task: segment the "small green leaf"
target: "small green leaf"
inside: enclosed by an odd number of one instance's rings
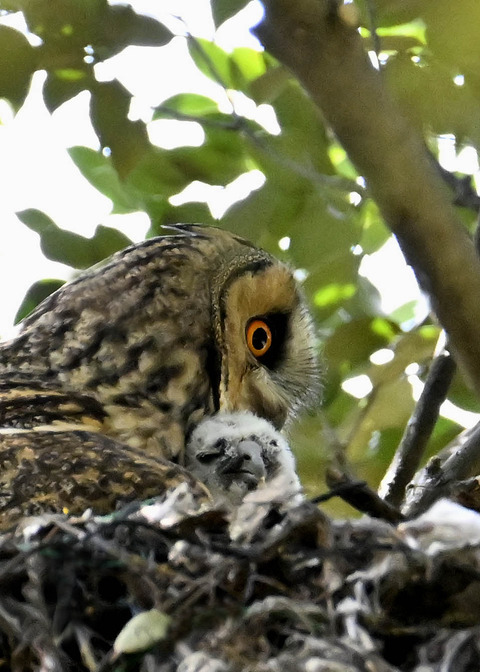
[[[156,609],[152,609],[136,615],[127,622],[116,638],[113,645],[114,652],[117,654],[140,652],[150,648],[166,638],[171,619],[168,615],[161,611]]]
[[[124,183],[121,182],[117,172],[113,166],[111,158],[104,156],[101,152],[82,146],[75,146],[68,149],[70,156],[85,178],[100,192],[112,200],[115,214],[123,214],[133,212],[141,209],[141,204],[138,198],[135,194],[128,190]]]
[[[201,72],[215,82],[227,88],[235,88],[235,84],[232,78],[232,73],[230,55],[214,43],[202,38],[190,37],[188,41],[189,52],[196,65]]]
[[[43,92],[43,96],[47,107],[50,112],[54,111],[61,105],[75,96],[82,91],[88,88],[91,82],[92,74],[80,69],[66,69],[47,73],[47,79],[44,85]]]
[[[146,127],[143,121],[131,121],[128,117],[131,100],[131,94],[119,81],[115,80],[110,82],[98,82],[91,92],[91,120],[103,148],[108,147],[111,153],[112,162],[121,179],[128,176],[150,148]]]
[[[370,254],[376,251],[382,247],[392,235],[390,231],[386,226],[376,204],[371,199],[364,202],[360,210],[360,219],[363,229],[359,243],[362,249],[365,254]]]
[[[51,228],[58,228],[51,218],[41,211],[31,208],[33,209],[28,209],[16,213],[18,218],[27,226],[32,230],[41,235]]]
[[[27,94],[31,78],[36,68],[38,50],[30,45],[25,36],[18,31],[4,25],[0,25],[0,98],[7,98],[17,107],[21,106]]]
[[[214,22],[216,27],[220,26],[224,22],[236,14],[248,4],[248,0],[212,0],[211,5]]]
[[[18,218],[26,225],[40,235],[42,251],[47,258],[81,269],[87,268],[101,261],[115,252],[131,244],[130,239],[116,229],[99,225],[92,238],[87,238],[80,235],[60,228],[43,212],[33,209],[30,209],[17,213]]]
[[[29,288],[14,318],[14,324],[17,324],[31,313],[44,299],[57,290],[63,285],[65,281],[57,279],[45,279],[36,282]]]
[[[250,48],[240,47],[233,50],[231,57],[232,64],[236,67],[237,73],[241,78],[238,82],[239,86],[244,85],[249,82],[254,80],[265,74],[267,68],[264,53]]]
[[[179,94],[164,101],[161,105],[156,108],[152,120],[168,118],[172,116],[171,112],[178,112],[183,115],[200,116],[214,112],[218,112],[218,104],[209,97],[197,94],[190,94]]]
[[[415,311],[418,303],[416,300],[412,300],[405,303],[394,310],[390,314],[391,319],[395,321],[399,324],[404,324],[414,320],[415,316]]]
[[[356,286],[350,283],[343,285],[337,283],[333,283],[322,288],[315,293],[314,298],[314,304],[318,307],[322,308],[339,303],[354,296],[357,290]]]
[[[171,31],[163,24],[151,17],[138,14],[127,4],[108,6],[108,11],[105,21],[105,36],[111,40],[123,45],[124,46],[132,45],[141,46],[164,46],[172,39],[173,35]]]

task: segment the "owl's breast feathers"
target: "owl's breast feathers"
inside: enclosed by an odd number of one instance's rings
[[[24,321],[20,334],[13,340],[0,345],[0,435],[3,458],[9,463],[0,470],[0,491],[13,492],[18,484],[15,474],[24,447],[28,468],[49,475],[81,463],[82,444],[90,456],[102,451],[104,461],[115,455],[114,444],[147,455],[145,464],[156,457],[177,458],[183,451],[185,438],[202,417],[220,410],[251,410],[281,425],[291,408],[302,404],[316,386],[316,364],[313,352],[313,332],[290,270],[246,241],[220,229],[180,225],[175,235],[150,239],[114,255],[106,264],[88,271],[50,296]],[[275,357],[259,359],[248,350],[245,340],[246,324],[257,315],[272,323],[276,348]],[[82,487],[82,475],[74,472],[68,476],[66,488]],[[133,454],[123,452],[119,459],[126,471]],[[106,465],[97,456],[95,469],[100,474]],[[29,462],[29,445],[37,456]],[[117,486],[111,481],[108,487],[114,490]],[[283,326],[275,332],[277,322]]]

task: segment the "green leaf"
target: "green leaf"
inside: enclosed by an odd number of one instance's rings
[[[194,178],[189,172],[188,160],[175,162],[175,154],[181,156],[181,152],[177,150],[169,151],[152,146],[126,180],[125,183],[128,188],[133,188],[143,201],[144,205],[153,198],[160,202],[163,212],[165,199],[183,190]],[[194,155],[200,148],[186,148],[191,150]]]
[[[360,210],[360,220],[363,227],[362,234],[359,243],[362,249],[365,254],[370,254],[380,249],[392,235],[390,231],[386,226],[375,202],[370,199],[364,201]]]
[[[356,293],[357,289],[355,285],[351,283],[341,285],[337,283],[333,283],[323,287],[316,292],[314,296],[314,303],[317,307],[324,308],[331,305],[336,305],[341,302],[352,297]]]
[[[390,313],[390,318],[400,324],[404,324],[414,320],[415,316],[415,312],[417,305],[417,300],[411,300],[400,306]]]
[[[106,17],[105,30],[104,35],[109,37],[111,41],[124,46],[132,45],[143,46],[152,46],[157,47],[166,45],[172,39],[173,35],[171,31],[163,24],[151,17],[138,14],[127,4],[120,4],[118,5],[109,6],[108,13]],[[104,44],[108,42],[104,39]]]
[[[224,22],[236,14],[248,4],[248,0],[212,0],[211,3],[212,13],[215,25],[217,28]]]
[[[376,0],[375,5],[375,18],[377,26],[387,26],[405,23],[415,20],[421,15],[425,4],[424,0]],[[372,0],[357,0],[359,7],[363,10],[362,13],[365,18],[364,21],[368,27],[371,25],[367,18],[369,14],[364,6]]]
[[[44,299],[57,290],[66,282],[58,279],[44,279],[34,283],[28,290],[14,318],[14,324],[17,324],[31,313]]]
[[[177,112],[183,115],[196,116],[202,116],[213,112],[218,113],[218,103],[210,98],[206,96],[190,93],[179,94],[168,99],[155,109],[152,120],[168,118],[172,116],[171,111]]]
[[[28,92],[31,78],[37,66],[37,58],[38,50],[30,45],[26,37],[16,30],[0,24],[0,98],[7,98],[17,109],[22,105]]]
[[[85,69],[78,69],[70,68],[47,73],[47,78],[43,90],[43,95],[46,106],[51,113],[61,105],[75,96],[82,91],[89,88],[92,82],[92,74]]]
[[[17,213],[18,218],[28,227],[40,235],[42,251],[47,258],[81,269],[87,268],[101,261],[115,252],[131,244],[130,239],[116,229],[103,226],[98,226],[92,238],[87,238],[75,233],[61,229],[44,213],[35,209],[29,209]]]
[[[104,156],[101,152],[82,146],[69,147],[68,153],[85,178],[100,192],[112,200],[115,214],[123,214],[136,211],[142,207],[138,197],[121,182],[117,172],[113,166],[111,158]]]
[[[190,36],[187,41],[190,54],[196,65],[202,73],[215,82],[227,88],[235,88],[235,83],[232,77],[232,73],[230,55],[214,43],[202,38],[192,37]]]
[[[323,350],[323,354],[329,370],[340,371],[344,377],[355,371],[357,367],[368,364],[370,355],[377,350],[390,344],[388,339],[381,335],[372,328],[372,322],[370,318],[363,317],[346,323],[338,327],[331,336],[326,339]]]
[[[143,121],[131,121],[128,117],[131,100],[131,95],[119,81],[115,80],[110,82],[99,82],[91,92],[91,120],[103,148],[107,147],[111,152],[112,163],[121,178],[125,178],[135,167],[150,148],[147,131]]]
[[[166,638],[171,619],[168,615],[157,609],[151,609],[151,610],[139,613],[130,619],[119,633],[114,642],[113,649],[116,654],[140,652],[150,648]]]
[[[249,94],[257,104],[266,103],[273,103],[291,81],[291,76],[288,70],[283,66],[276,64],[270,66],[263,75],[261,75],[251,82],[249,86]]]
[[[250,48],[240,47],[233,50],[231,57],[232,67],[236,67],[237,86],[244,87],[247,83],[257,79],[261,76],[265,74],[267,67],[265,53]]]
[[[22,9],[30,31],[40,36],[45,43],[63,47],[68,44],[78,47],[82,44],[91,44],[95,34],[105,17],[105,10],[108,5],[105,0],[83,0],[82,4],[74,0],[56,0],[48,2],[22,2]]]

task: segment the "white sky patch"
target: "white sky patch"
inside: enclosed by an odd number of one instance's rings
[[[382,365],[388,363],[394,359],[394,351],[388,348],[383,348],[378,350],[371,354],[370,358],[370,362],[375,365]]]
[[[252,170],[241,175],[230,183],[225,186],[211,185],[198,181],[194,181],[189,185],[180,193],[170,198],[169,201],[175,206],[194,201],[206,202],[212,212],[212,216],[219,219],[234,202],[246,198],[251,192],[260,188],[265,183],[265,176],[260,170]]]
[[[360,265],[360,275],[368,278],[377,288],[380,293],[382,309],[388,314],[410,301],[418,301],[415,311],[416,320],[422,320],[429,312],[428,302],[418,287],[413,271],[406,263],[396,240],[391,238],[376,252],[363,258]]]
[[[149,139],[151,143],[165,149],[171,149],[181,146],[194,146],[198,147],[202,145],[205,139],[205,133],[201,125],[196,122],[181,121],[165,119],[165,120],[160,119],[149,123],[147,127]]]
[[[355,376],[345,380],[341,386],[343,390],[352,396],[358,399],[361,399],[368,395],[371,392],[373,388],[370,378],[364,374],[360,374],[362,375]]]
[[[439,162],[443,167],[452,172],[460,172],[469,175],[476,175],[477,179],[480,170],[477,152],[473,146],[465,146],[461,148],[457,147],[455,136],[446,134],[439,137],[438,141],[439,149]]]
[[[440,415],[443,417],[459,424],[465,428],[470,428],[476,425],[480,420],[480,414],[475,413],[462,409],[451,402],[447,400],[440,406]],[[416,375],[409,375],[408,380],[412,388],[413,397],[416,402],[419,399],[424,387],[423,381]]]

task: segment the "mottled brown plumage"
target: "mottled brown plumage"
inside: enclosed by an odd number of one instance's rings
[[[78,431],[89,430],[89,442],[102,435],[146,455],[181,461],[186,438],[202,418],[220,411],[249,410],[271,421],[277,428],[314,397],[318,387],[311,322],[291,270],[267,253],[232,234],[219,229],[196,226],[178,226],[174,235],[151,239],[116,254],[105,264],[87,272],[46,299],[24,322],[18,337],[0,345],[0,423],[3,449],[8,448],[12,430],[36,430],[30,435],[33,449],[41,450],[40,430],[65,424],[77,443]],[[58,460],[68,460],[68,448],[58,450]],[[253,326],[254,332],[247,337],[247,330],[255,319]]]
[[[0,526],[5,528],[18,521],[20,517],[52,512],[63,512],[79,516],[90,508],[97,514],[107,514],[124,504],[137,500],[163,495],[166,491],[185,481],[198,501],[208,501],[208,494],[186,470],[161,458],[147,455],[98,433],[72,427],[63,431],[32,431],[0,435]]]

